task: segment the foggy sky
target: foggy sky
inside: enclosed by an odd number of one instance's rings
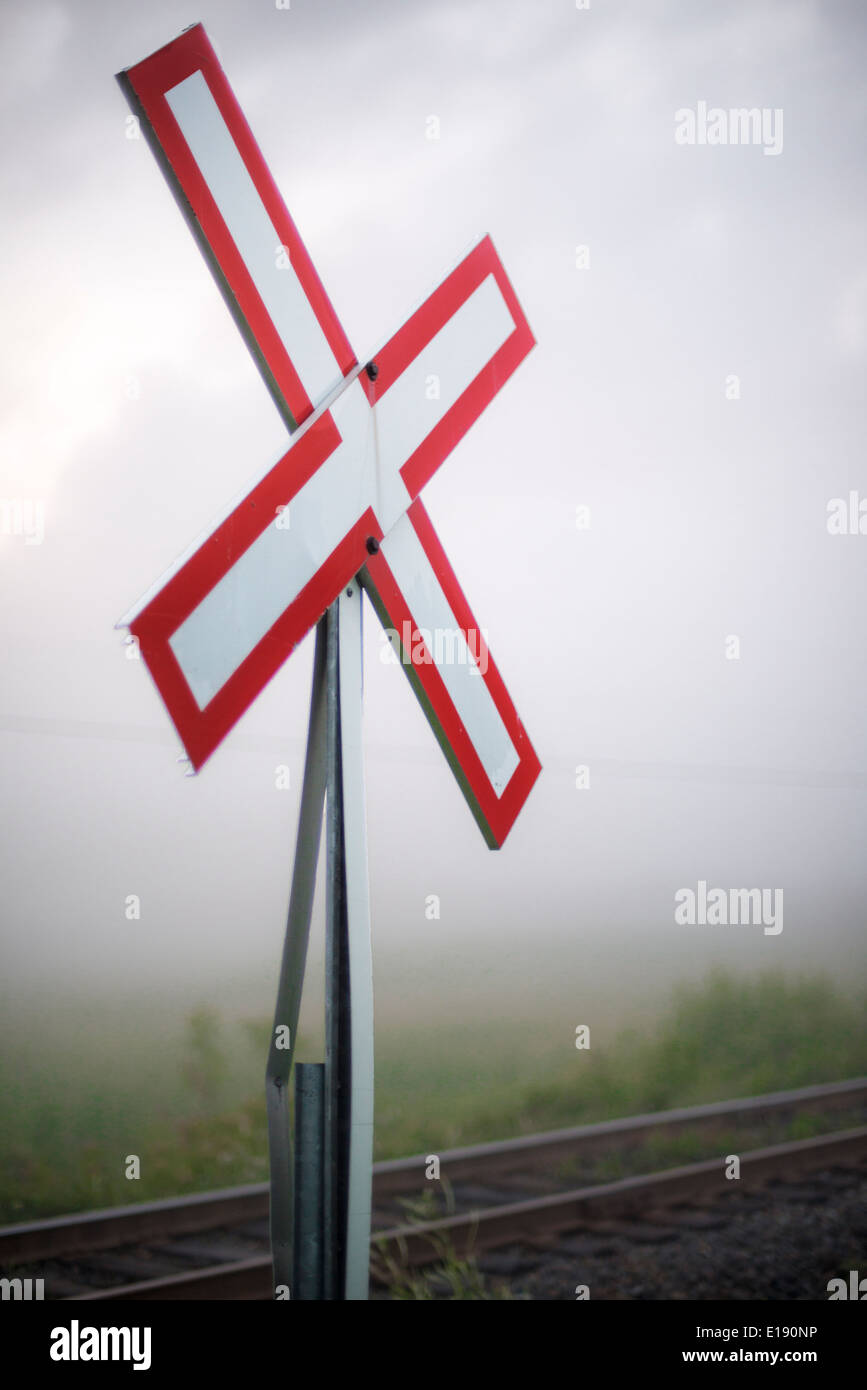
[[[127,108],[113,76],[202,19],[359,359],[394,329],[467,245],[491,233],[538,344],[426,489],[425,502],[544,767],[505,848],[488,852],[400,669],[382,663],[379,622],[366,610],[367,793],[378,1010],[395,1017],[441,1007],[537,1008],[548,993],[586,1008],[725,961],[740,970],[808,964],[863,978],[865,754],[864,578],[867,536],[828,534],[828,501],[867,491],[863,428],[867,293],[864,170],[865,13],[859,5],[756,0],[721,5],[483,0],[431,4],[294,0],[288,11],[263,3],[5,3],[0,7],[2,296],[1,498],[44,508],[44,538],[2,534],[3,986],[129,993],[173,989],[272,1002],[288,888],[309,695],[311,641],[297,651],[197,778],[184,779],[175,733],[143,665],[126,659],[116,620],[263,463],[285,449],[285,430],[144,140],[128,139]],[[785,930],[675,924],[674,893],[698,883],[785,890]],[[782,147],[677,145],[675,112],[698,106],[782,110]],[[126,895],[141,896],[141,920],[124,919]],[[440,921],[424,919],[428,894],[440,895]],[[291,766],[291,790],[274,787],[280,763]],[[577,765],[590,767],[590,788],[575,788]],[[725,659],[729,636],[740,638],[740,660]],[[589,529],[576,528],[577,507],[590,507]]]

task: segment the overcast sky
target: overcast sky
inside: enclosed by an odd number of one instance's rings
[[[425,491],[425,501],[544,767],[506,847],[488,851],[400,670],[383,663],[378,620],[366,611],[366,749],[377,1007],[386,1018],[434,1008],[443,989],[459,1011],[478,1002],[531,1010],[556,990],[580,1012],[726,961],[737,969],[816,964],[856,979],[864,975],[865,536],[829,533],[828,503],[867,493],[863,427],[867,297],[864,164],[867,10],[845,0],[743,0],[721,5],[680,0],[390,3],[296,0],[285,10],[272,3],[4,0],[0,8],[2,301],[0,448],[3,686],[0,701],[4,826],[1,847],[4,987],[27,991],[44,975],[67,988],[248,996],[270,1009],[288,887],[307,714],[312,643],[297,651],[197,778],[184,779],[175,732],[142,663],[128,660],[115,623],[255,471],[285,448],[285,430],[144,140],[133,140],[115,76],[201,18],[359,358],[390,333],[471,242],[491,233],[538,344]],[[785,891],[784,931],[675,923],[674,893],[696,884]],[[766,110],[776,142],[678,144],[676,112]],[[441,920],[425,920],[426,895],[440,895]],[[141,897],[141,920],[124,918],[129,894]],[[275,768],[290,765],[291,790],[276,789]]]

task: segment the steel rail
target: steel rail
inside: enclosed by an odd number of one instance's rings
[[[772,1179],[791,1179],[819,1169],[856,1163],[867,1157],[867,1125],[849,1131],[763,1148],[740,1155],[740,1179],[736,1184],[725,1179],[725,1160],[720,1158],[545,1197],[474,1210],[417,1225],[374,1232],[371,1239],[371,1277],[380,1284],[391,1282],[395,1267],[419,1267],[440,1261],[445,1255],[463,1257],[507,1244],[530,1243],[610,1219],[632,1217],[639,1211],[643,1220],[675,1204],[690,1201],[722,1200],[734,1191],[755,1190]],[[62,1301],[216,1299],[269,1299],[272,1295],[268,1255],[123,1286],[94,1290]]]
[[[406,1265],[417,1266],[442,1260],[444,1249],[459,1256],[575,1228],[587,1222],[631,1216],[638,1211],[646,1218],[648,1210],[688,1200],[718,1198],[762,1184],[773,1178],[790,1179],[819,1168],[854,1163],[867,1156],[867,1126],[840,1133],[763,1148],[740,1155],[740,1178],[736,1183],[725,1179],[726,1160],[719,1158],[607,1183],[456,1215],[376,1233],[373,1244],[380,1256],[390,1255]]]
[[[759,1096],[658,1112],[440,1152],[440,1172],[452,1182],[478,1176],[480,1166],[486,1179],[496,1173],[526,1170],[579,1154],[586,1156],[610,1149],[615,1140],[618,1150],[641,1143],[656,1132],[673,1132],[696,1125],[706,1127],[737,1118],[763,1119],[792,1109],[799,1112],[843,1108],[867,1096],[867,1076]],[[15,1224],[0,1228],[0,1267],[141,1243],[267,1218],[269,1183],[257,1183],[214,1191]],[[427,1154],[374,1164],[374,1201],[380,1203],[406,1192],[418,1191],[424,1178]]]

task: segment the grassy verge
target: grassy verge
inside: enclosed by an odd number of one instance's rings
[[[431,1031],[377,1039],[376,1157],[440,1152],[445,1148],[563,1126],[840,1079],[867,1072],[867,1010],[822,978],[767,974],[746,980],[716,971],[702,985],[679,989],[657,1026],[581,1050],[551,1037],[542,1017],[534,1028],[495,1027],[490,1020],[441,1034]],[[137,1037],[130,1022],[123,1052],[116,1057],[90,1032],[90,1050],[41,1047],[18,1034],[4,1038],[0,1079],[0,1222],[5,1223],[266,1179],[267,1149],[262,1073],[269,1022],[229,1023],[209,1009],[199,1009],[170,1037]],[[677,1163],[704,1156],[684,1135],[676,1143]],[[125,1178],[130,1155],[141,1158],[141,1179]],[[624,1175],[615,1165],[627,1161],[612,1155],[609,1177]]]

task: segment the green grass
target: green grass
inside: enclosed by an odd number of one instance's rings
[[[389,1254],[381,1242],[377,1243],[374,1260],[378,1265],[381,1281],[386,1284],[390,1301],[491,1301],[514,1300],[515,1296],[503,1281],[489,1281],[479,1269],[474,1256],[459,1257],[448,1238],[438,1234],[429,1238],[436,1258],[430,1265],[417,1269],[409,1268]],[[427,1189],[416,1199],[401,1199],[405,1225],[418,1225],[444,1215],[433,1193]],[[454,1212],[454,1203],[450,1187],[444,1179],[444,1185],[448,1198],[447,1214]]]
[[[670,1007],[655,1027],[644,1032],[624,1031],[609,1043],[581,1051],[559,1042],[555,1049],[522,1052],[523,1033],[510,1034],[513,1046],[493,1053],[468,1037],[405,1043],[402,1055],[378,1062],[378,1157],[396,1156],[565,1126],[842,1079],[867,1072],[867,1010],[863,999],[849,998],[825,979],[768,973],[746,980],[715,970],[703,984],[676,989]]]
[[[438,1257],[435,1263],[420,1270],[406,1269],[388,1256],[380,1254],[388,1279],[388,1299],[394,1301],[495,1301],[516,1299],[503,1281],[492,1282],[487,1280],[472,1257],[458,1259],[447,1240],[439,1239],[435,1243]]]
[[[441,1030],[416,1028],[383,1033],[377,1037],[376,1157],[442,1152],[445,1148],[564,1126],[867,1074],[867,1009],[825,979],[771,973],[744,979],[717,970],[701,985],[681,988],[655,1026],[592,1042],[590,1050],[576,1050],[567,1034],[554,1038],[542,1015],[534,1026],[490,1019]],[[47,1023],[11,1008],[4,1015],[0,1070],[0,1223],[222,1187],[268,1177],[263,1072],[269,1021],[230,1021],[203,1007],[181,1020],[137,1014],[52,1016]],[[141,1157],[141,1180],[125,1179],[125,1160],[131,1153]],[[696,1156],[683,1139],[676,1162]]]

